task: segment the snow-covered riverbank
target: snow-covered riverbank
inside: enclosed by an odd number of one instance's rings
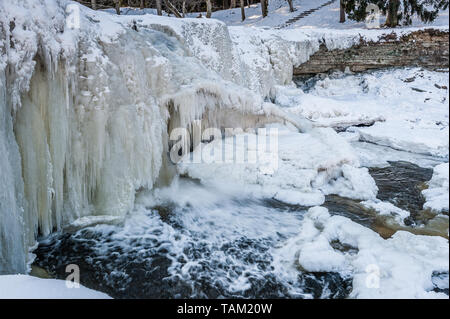
[[[82,286],[73,287],[66,285],[66,281],[51,279],[44,279],[23,275],[4,275],[0,277],[0,299],[111,299],[106,294],[89,289]]]

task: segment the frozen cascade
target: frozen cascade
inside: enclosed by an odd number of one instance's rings
[[[26,273],[29,247],[33,246],[37,234],[47,235],[82,217],[89,216],[122,217],[133,207],[136,190],[142,188],[151,189],[160,176],[171,176],[161,168],[167,168],[164,158],[167,151],[167,129],[173,127],[191,127],[194,120],[204,119],[205,127],[214,126],[224,127],[233,123],[242,127],[254,127],[280,118],[299,124],[294,117],[290,118],[270,104],[263,101],[264,94],[260,95],[238,85],[248,82],[225,25],[217,22],[201,22],[223,35],[229,48],[219,47],[207,30],[195,37],[190,36],[190,28],[202,30],[192,22],[184,23],[190,27],[168,26],[166,20],[146,26],[138,23],[139,33],[131,29],[132,22],[125,19],[119,23],[105,13],[95,13],[80,6],[80,29],[65,28],[66,17],[65,8],[70,2],[63,0],[26,0],[0,3],[0,27],[2,34],[0,41],[0,72],[1,76],[0,115],[1,180],[0,191],[0,273]],[[199,39],[204,43],[210,41],[218,59],[209,59],[199,51]]]
[[[11,111],[9,102],[7,104],[6,85],[6,78],[4,72],[0,72],[0,161],[1,165],[0,174],[0,274],[15,272],[25,272],[26,258],[28,248],[26,238],[27,231],[24,230],[25,225],[23,221],[24,208],[23,193],[23,182],[21,177],[20,156],[17,144],[13,135]]]
[[[292,84],[292,67],[304,63],[325,41],[329,48],[348,47],[360,40],[360,35],[345,33],[339,35],[315,31],[295,34],[257,29],[248,32],[238,28],[228,28],[223,23],[208,19],[173,19],[155,16],[119,17],[79,6],[79,28],[68,28],[66,21],[71,13],[65,9],[73,2],[66,0],[11,0],[0,3],[0,273],[25,273],[28,260],[28,248],[34,245],[36,234],[47,235],[66,226],[79,218],[93,216],[107,220],[121,219],[134,206],[136,190],[169,184],[173,174],[167,161],[168,131],[176,127],[184,127],[192,130],[196,120],[202,120],[202,127],[230,127],[255,128],[274,122],[289,122],[302,131],[309,130],[310,124],[298,116],[268,102],[275,99],[277,87]],[[376,39],[381,34],[374,32],[366,35]]]

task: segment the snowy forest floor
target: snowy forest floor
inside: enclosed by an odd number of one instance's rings
[[[229,9],[216,11],[212,13],[212,18],[220,20],[230,26],[248,26],[278,28],[291,28],[314,29],[320,28],[341,29],[367,29],[365,22],[358,22],[347,19],[346,23],[339,23],[339,14],[340,12],[339,1],[330,2],[330,0],[293,0],[295,11],[290,13],[288,2],[285,0],[271,0],[269,3],[269,13],[267,17],[263,18],[261,12],[261,7],[260,3],[245,7],[246,20],[241,22],[241,13],[240,8]],[[448,26],[449,14],[449,9],[441,12],[435,21],[426,25],[421,20],[414,16],[410,27],[437,26]],[[134,8],[121,8],[121,14],[128,15],[157,14],[155,9],[146,9],[142,10]],[[295,21],[291,21],[304,13],[308,13],[311,9],[319,9]],[[198,17],[200,13],[190,13],[185,17],[194,18]],[[384,24],[385,17],[381,15],[379,23]],[[115,13],[114,9],[107,9],[108,12]],[[207,14],[204,12],[201,13],[203,17]]]

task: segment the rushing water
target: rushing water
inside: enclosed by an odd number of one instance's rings
[[[294,298],[345,298],[351,290],[351,278],[343,278],[337,273],[305,273],[298,267],[295,273],[276,264],[277,247],[298,232],[306,207],[287,205],[277,201],[230,197],[219,195],[214,189],[206,188],[192,180],[182,179],[180,183],[180,200],[154,205],[139,204],[122,225],[99,225],[82,229],[72,233],[57,234],[42,240],[37,251],[36,265],[45,269],[53,276],[59,278],[66,278],[65,267],[69,264],[78,264],[81,270],[81,281],[83,285],[105,292],[116,298],[185,298],[189,297],[208,298],[226,297],[269,298],[289,297]],[[371,169],[371,173],[380,188],[379,198],[393,203],[404,209],[409,208],[412,212],[411,224],[415,224],[424,201],[420,194],[420,184],[431,178],[431,171],[405,162],[393,162],[390,167]],[[380,232],[381,222],[372,211],[365,209],[356,201],[329,195],[325,204],[331,213],[343,215],[355,221]],[[388,238],[396,229],[391,229],[381,234]]]

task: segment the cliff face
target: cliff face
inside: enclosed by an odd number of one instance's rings
[[[395,67],[418,66],[432,69],[449,67],[449,35],[448,31],[444,31],[432,29],[425,29],[401,36],[394,34],[385,35],[378,41],[365,41],[362,37],[360,43],[347,49],[340,49],[330,50],[323,44],[317,52],[306,62],[294,68],[294,75],[299,75],[323,73],[332,70],[344,70],[347,68],[354,72],[365,71],[371,69],[377,69],[389,67]]]

